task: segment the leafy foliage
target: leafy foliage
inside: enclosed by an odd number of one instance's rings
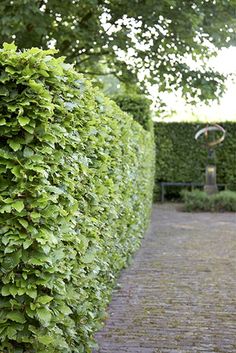
[[[206,192],[195,190],[190,192],[188,191],[183,192],[182,195],[184,202],[184,210],[189,212],[194,211],[209,211],[214,212],[218,211],[223,212],[227,211],[230,212],[236,212],[236,192],[228,191],[222,191],[218,193],[209,196]]]
[[[190,123],[155,123],[154,125],[156,148],[156,171],[155,198],[158,199],[160,194],[159,185],[160,182],[189,182],[204,183],[205,173],[205,168],[207,161],[207,151],[199,143],[195,141],[194,137],[196,133],[202,126],[198,123],[194,124]],[[227,184],[230,189],[236,190],[236,160],[236,123],[225,123],[221,125],[226,129],[226,137],[224,142],[216,148],[217,183],[221,184]],[[168,196],[168,187],[166,192]],[[179,187],[177,192],[179,192]]]
[[[14,44],[5,44],[0,53],[0,105],[1,119],[0,142],[0,223],[1,227],[0,250],[0,352],[5,353],[80,353],[89,352],[93,342],[93,333],[100,326],[116,275],[136,248],[147,225],[151,206],[154,152],[152,135],[146,131],[127,114],[122,112],[115,103],[106,98],[61,58],[55,59],[53,50],[43,51],[36,48],[18,53]]]
[[[181,86],[183,94],[209,99],[222,90],[222,76],[206,67],[204,59],[212,55],[216,49],[230,45],[235,41],[235,0],[200,1],[192,0],[161,0],[157,1],[149,0],[85,0],[81,1],[39,0],[2,0],[0,4],[0,21],[1,29],[0,42],[15,40],[19,48],[29,48],[35,46],[47,49],[53,42],[59,50],[60,55],[66,55],[70,62],[75,62],[80,72],[84,72],[90,75],[112,74],[127,84],[139,82],[138,74],[142,73],[145,82],[157,83],[160,91],[175,89]],[[199,70],[188,65],[185,60],[186,56],[203,64]]]
[[[153,124],[151,116],[150,105],[151,104],[150,100],[145,97],[144,95],[138,94],[133,94],[123,93],[125,94],[121,94],[117,95],[111,97],[121,109],[126,112],[132,115],[133,118],[142,125],[145,130],[150,131],[153,129]]]

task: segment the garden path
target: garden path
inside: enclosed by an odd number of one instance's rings
[[[213,214],[207,213],[184,213],[176,210],[176,205],[164,204],[154,206],[152,224],[145,238],[130,267],[123,271],[119,280],[120,288],[114,291],[113,298],[108,311],[109,316],[103,329],[95,336],[100,347],[95,353],[236,353],[236,215],[232,213]]]

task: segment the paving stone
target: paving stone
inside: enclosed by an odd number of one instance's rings
[[[123,271],[119,280],[120,288],[114,291],[112,301],[108,310],[108,318],[103,329],[95,335],[100,348],[92,353],[236,353],[236,213],[186,213],[176,210],[176,205],[164,204],[154,206],[151,226],[145,238],[130,267]]]

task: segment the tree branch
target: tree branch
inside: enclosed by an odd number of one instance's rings
[[[87,57],[78,61],[78,64],[80,64],[90,59],[91,56],[99,56],[109,54],[109,51],[107,50],[103,50],[105,51],[95,52],[94,53],[92,52],[86,51],[78,55],[79,56],[83,55],[83,54],[87,55]],[[89,51],[91,49],[90,47]]]
[[[83,17],[82,18],[79,22],[79,25],[81,25],[87,21],[88,19],[92,17],[93,13],[91,10]]]

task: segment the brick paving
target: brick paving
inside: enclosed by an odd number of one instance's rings
[[[96,334],[96,338],[100,348],[93,353],[236,353],[236,213],[213,214],[207,213],[184,213],[176,210],[176,205],[165,204],[154,206],[152,224],[142,244],[131,265],[123,271],[119,280],[120,288],[114,291],[113,298],[108,311],[108,318],[102,331]]]

